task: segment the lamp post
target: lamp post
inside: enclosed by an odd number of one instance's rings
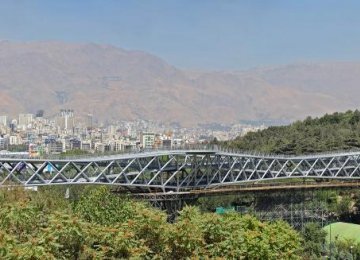
[[[329,241],[330,245],[329,243],[330,255],[330,259],[332,259],[332,237],[331,228],[332,224],[330,222],[330,233],[329,231],[330,235],[330,241],[329,239],[330,243]]]

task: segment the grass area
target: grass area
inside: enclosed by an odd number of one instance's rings
[[[355,241],[360,243],[360,225],[347,223],[339,222],[329,225],[324,227],[324,230],[326,230],[328,234],[327,236],[327,240],[331,239],[330,238],[330,225],[331,227],[331,238],[334,242],[336,238],[341,239],[354,239]]]

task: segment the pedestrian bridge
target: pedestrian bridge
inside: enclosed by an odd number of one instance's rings
[[[0,161],[0,187],[23,186],[27,187],[49,185],[63,185],[100,184],[125,187],[133,192],[145,192],[149,191],[162,192],[175,192],[210,189],[249,183],[257,183],[268,180],[297,179],[301,178],[322,179],[353,180],[360,180],[360,152],[353,152],[315,155],[309,156],[267,156],[224,151],[213,149],[199,149],[197,150],[181,150],[153,151],[129,154],[61,159],[57,158],[45,159],[34,159],[1,156]]]

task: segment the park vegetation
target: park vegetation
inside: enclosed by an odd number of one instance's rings
[[[34,191],[17,188],[0,191],[0,259],[214,259],[317,259],[332,256],[332,259],[360,259],[360,244],[350,240],[334,240],[330,243],[327,239],[328,233],[317,224],[308,222],[302,231],[296,231],[283,221],[263,222],[248,214],[240,214],[234,211],[219,215],[197,207],[184,207],[174,222],[167,222],[167,216],[163,211],[153,208],[145,202],[135,201],[125,196],[114,194],[107,187],[78,187],[71,187],[70,198],[65,198],[65,188],[58,187],[44,188]]]
[[[69,199],[64,198],[65,189],[54,187],[50,189],[42,188],[37,191],[31,191],[22,189],[2,190],[0,196],[0,259],[185,259],[207,259],[211,258],[226,259],[301,259],[302,253],[302,239],[299,233],[295,231],[287,224],[281,221],[270,223],[262,222],[249,215],[242,216],[236,213],[231,213],[220,215],[213,213],[202,213],[197,207],[186,207],[182,210],[174,223],[168,223],[166,213],[151,207],[145,203],[132,200],[126,197],[113,194],[105,187],[74,188]]]

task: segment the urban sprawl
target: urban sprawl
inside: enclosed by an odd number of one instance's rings
[[[207,126],[192,128],[185,128],[181,127],[176,124],[165,124],[146,120],[124,121],[120,121],[109,123],[96,123],[91,113],[84,116],[77,116],[73,110],[69,109],[62,109],[58,114],[50,118],[43,116],[43,110],[35,114],[19,114],[17,118],[11,118],[7,115],[0,115],[0,149],[2,153],[13,152],[22,152],[34,157],[40,156],[44,154],[57,154],[67,152],[73,150],[80,150],[91,153],[138,151],[142,149],[158,149],[167,148],[172,149],[188,145],[207,144],[215,139],[220,141],[225,140],[229,140],[251,131],[255,131],[265,128],[265,125],[257,126],[242,124]]]

